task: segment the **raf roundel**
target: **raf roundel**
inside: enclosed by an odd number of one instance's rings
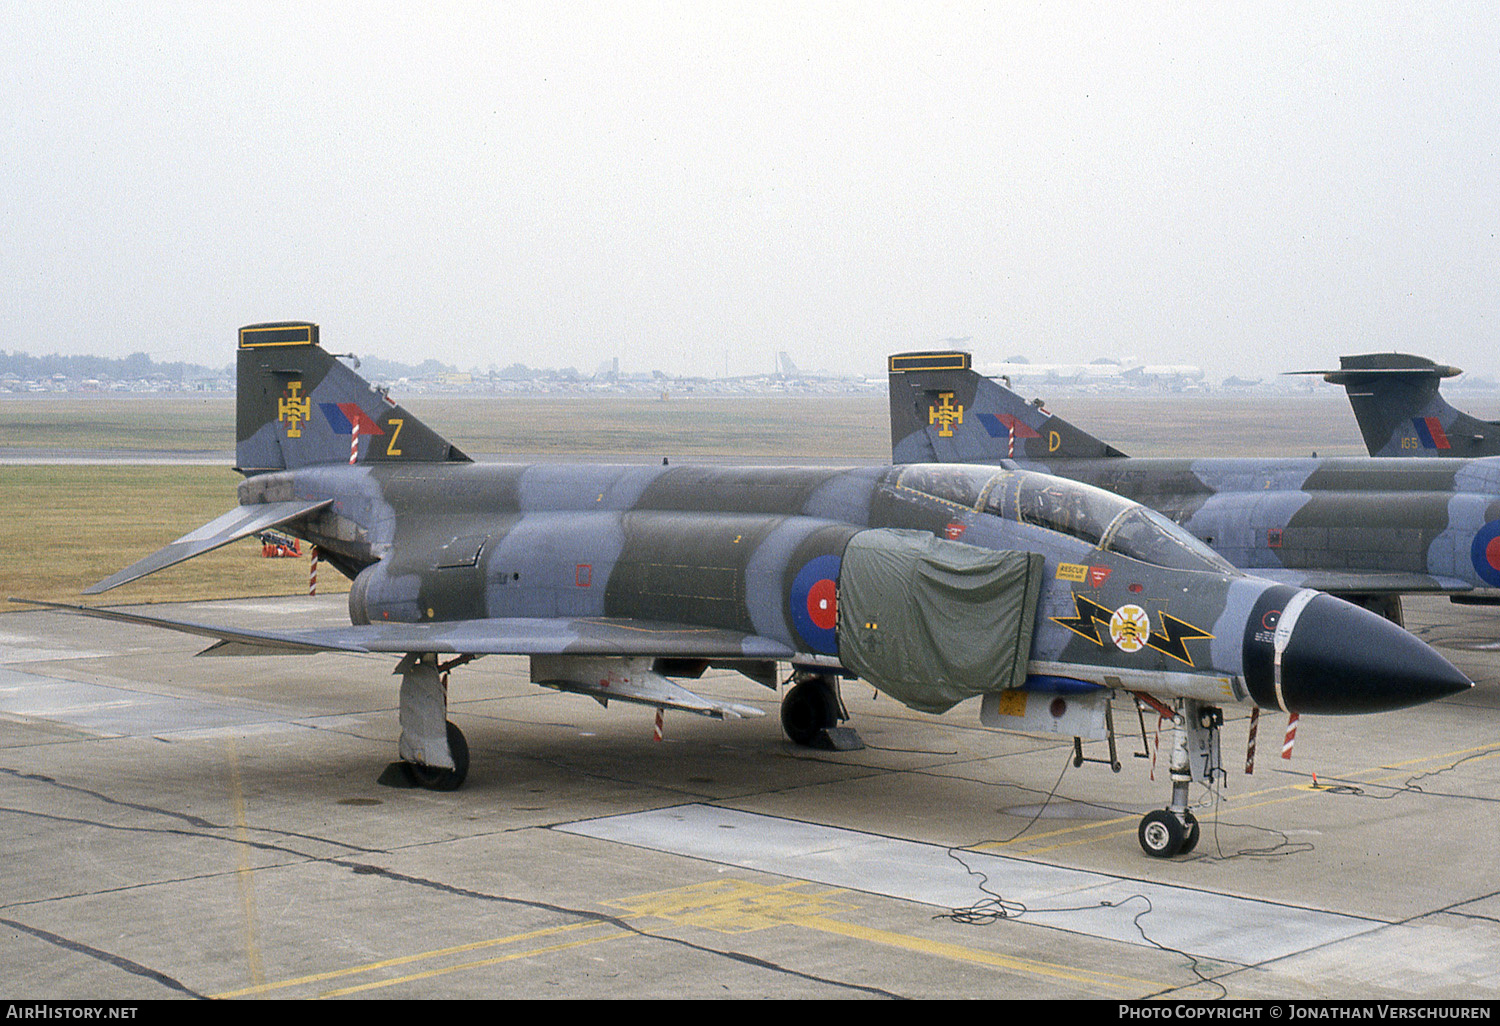
[[[813,652],[832,655],[837,653],[836,627],[837,623],[837,582],[841,561],[837,555],[825,555],[813,558],[801,568],[794,579],[789,600],[792,623],[799,635]]]
[[[1500,520],[1489,522],[1476,533],[1472,544],[1471,553],[1472,564],[1480,578],[1493,587],[1500,587]]]

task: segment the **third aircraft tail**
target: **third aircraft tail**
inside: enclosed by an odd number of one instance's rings
[[[1296,372],[1304,374],[1321,374],[1326,381],[1345,387],[1370,456],[1476,457],[1500,454],[1500,424],[1479,420],[1452,407],[1439,393],[1441,379],[1457,376],[1462,371],[1419,356],[1396,353],[1379,353],[1340,357],[1340,370]]]

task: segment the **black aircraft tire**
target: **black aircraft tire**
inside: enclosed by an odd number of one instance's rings
[[[789,690],[781,705],[781,720],[784,732],[793,743],[806,747],[812,747],[822,731],[837,725],[839,712],[838,702],[831,683],[821,679],[812,679],[796,685]]]
[[[413,783],[422,788],[437,791],[455,791],[464,783],[469,767],[469,751],[465,736],[459,728],[450,721],[446,724],[447,739],[454,766],[452,770],[425,766],[409,762],[403,764],[404,770]]]
[[[1191,812],[1187,810],[1184,814],[1186,825],[1186,835],[1178,851],[1178,855],[1187,855],[1195,849],[1199,841],[1201,834],[1199,822]]]
[[[1160,858],[1170,858],[1179,853],[1183,846],[1187,832],[1182,824],[1174,814],[1167,810],[1156,810],[1143,817],[1138,830],[1138,838],[1144,852],[1150,856]]]

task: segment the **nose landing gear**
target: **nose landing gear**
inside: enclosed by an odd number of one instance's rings
[[[1220,731],[1223,721],[1222,710],[1191,699],[1179,699],[1173,721],[1173,745],[1170,766],[1172,785],[1171,802],[1166,809],[1153,811],[1144,816],[1138,828],[1138,838],[1144,852],[1151,857],[1168,858],[1189,853],[1196,847],[1201,833],[1199,823],[1187,806],[1191,782],[1211,783],[1224,777],[1220,755]]]

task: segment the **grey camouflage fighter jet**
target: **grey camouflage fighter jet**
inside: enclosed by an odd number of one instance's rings
[[[1340,370],[1289,372],[1304,375],[1316,374],[1345,388],[1370,456],[1465,458],[1500,455],[1500,422],[1482,421],[1452,407],[1440,394],[1440,381],[1461,374],[1460,368],[1437,364],[1428,358],[1397,353],[1382,353],[1340,357]]]
[[[1174,719],[1171,805],[1144,816],[1138,833],[1145,852],[1162,857],[1192,850],[1200,831],[1189,806],[1189,785],[1222,778],[1218,745],[1223,706],[1239,703],[1309,713],[1358,713],[1397,709],[1462,691],[1472,684],[1436,652],[1385,619],[1321,593],[1246,576],[1158,513],[1089,485],[1023,469],[930,465],[857,468],[477,464],[321,348],[315,324],[279,322],[240,330],[237,467],[244,476],[236,509],[89,589],[98,593],[272,526],[309,542],[352,581],[347,628],[251,631],[104,609],[61,608],[210,636],[208,653],[382,652],[399,658],[402,773],[424,787],[455,789],[468,771],[467,742],[448,718],[443,674],[466,661],[493,653],[529,656],[533,682],[564,691],[723,718],[758,715],[757,708],[697,695],[678,681],[724,666],[774,690],[786,663],[792,684],[781,704],[782,727],[795,744],[830,745],[844,714],[838,681],[858,677],[913,708],[935,714],[977,697],[984,725],[1113,741],[1111,700],[1148,702]]]
[[[889,361],[893,462],[985,463],[1029,468],[1100,487],[1159,511],[1242,570],[1289,585],[1321,589],[1375,610],[1400,623],[1402,594],[1445,593],[1455,602],[1500,605],[1500,457],[1462,460],[1341,458],[1132,458],[971,368],[968,352],[894,354]]]

